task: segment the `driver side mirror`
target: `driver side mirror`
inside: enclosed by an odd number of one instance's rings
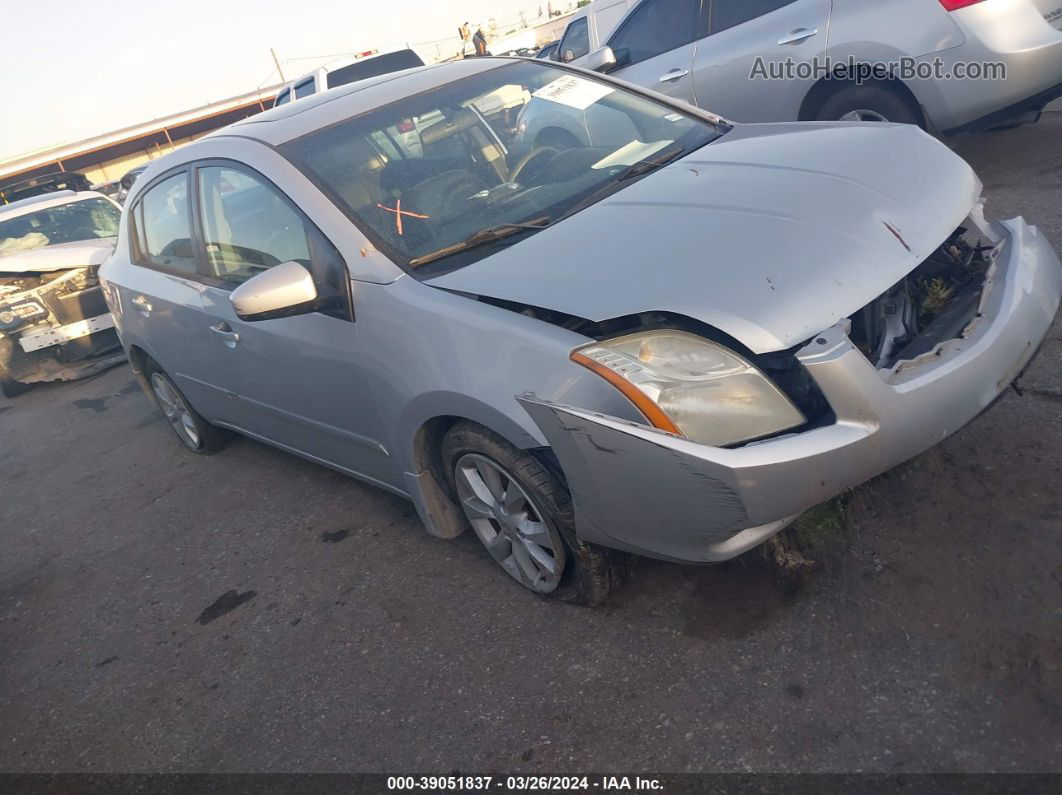
[[[230,295],[230,300],[238,317],[246,321],[259,321],[314,312],[321,308],[316,287],[311,273],[298,262],[288,261],[256,275],[236,288]]]
[[[574,50],[570,49],[565,49],[561,56],[561,61],[565,63],[570,63],[575,59],[575,55]]]
[[[607,73],[618,66],[618,61],[616,55],[610,46],[604,46],[591,52],[587,57],[584,67],[596,72]]]

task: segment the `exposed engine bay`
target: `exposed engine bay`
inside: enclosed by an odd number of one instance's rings
[[[939,343],[960,337],[977,313],[985,278],[990,262],[988,254],[994,247],[980,244],[966,228],[960,228],[938,250],[902,280],[852,317],[851,339],[878,369],[892,369],[899,361],[910,360],[929,352]]]
[[[99,285],[96,266],[46,272],[27,272],[0,275],[0,385],[7,396],[22,390],[17,386],[52,380],[71,380],[89,375],[122,360],[119,341]]]

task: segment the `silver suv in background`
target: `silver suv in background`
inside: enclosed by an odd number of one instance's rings
[[[1062,0],[742,0],[643,0],[632,9],[600,49],[573,48],[568,34],[561,43],[562,60],[619,77],[742,122],[813,120],[858,120],[915,123],[937,133],[952,134],[1034,119],[1047,103],[1062,95]],[[851,73],[846,80],[812,73],[812,65],[889,66],[906,62],[910,67],[934,65],[940,70],[929,78],[856,80]],[[957,77],[968,64],[1003,64],[1006,79]],[[764,79],[758,65],[787,64],[791,69],[785,79]]]

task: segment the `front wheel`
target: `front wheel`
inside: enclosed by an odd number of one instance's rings
[[[188,402],[169,376],[152,363],[147,368],[146,375],[156,402],[173,431],[185,447],[196,454],[209,455],[219,451],[231,439],[231,433],[208,423]]]
[[[443,440],[442,453],[450,483],[473,530],[495,562],[520,585],[539,594],[590,606],[600,605],[621,583],[630,567],[629,555],[579,542],[575,536],[573,507],[569,492],[559,478],[531,453],[517,449],[493,432],[467,421],[455,425]]]

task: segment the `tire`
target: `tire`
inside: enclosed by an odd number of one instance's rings
[[[826,100],[819,110],[816,118],[821,121],[858,120],[911,124],[924,127],[924,120],[918,107],[908,98],[885,86],[866,85],[842,87]]]
[[[149,361],[145,368],[145,375],[156,404],[172,429],[185,448],[198,455],[211,455],[221,450],[231,439],[233,435],[230,431],[211,425],[193,408],[169,376],[154,363]]]
[[[474,423],[463,421],[454,426],[443,439],[441,457],[449,484],[474,531],[492,558],[518,583],[539,595],[586,606],[599,606],[622,584],[630,569],[631,557],[624,553],[579,542],[576,537],[571,496],[561,479],[531,453],[519,450],[498,435]],[[493,507],[479,495],[493,497]],[[498,479],[492,481],[492,468]]]
[[[6,398],[13,398],[31,389],[32,385],[22,383],[10,377],[10,373],[4,361],[10,361],[11,350],[12,346],[6,339],[0,339],[0,393]]]

